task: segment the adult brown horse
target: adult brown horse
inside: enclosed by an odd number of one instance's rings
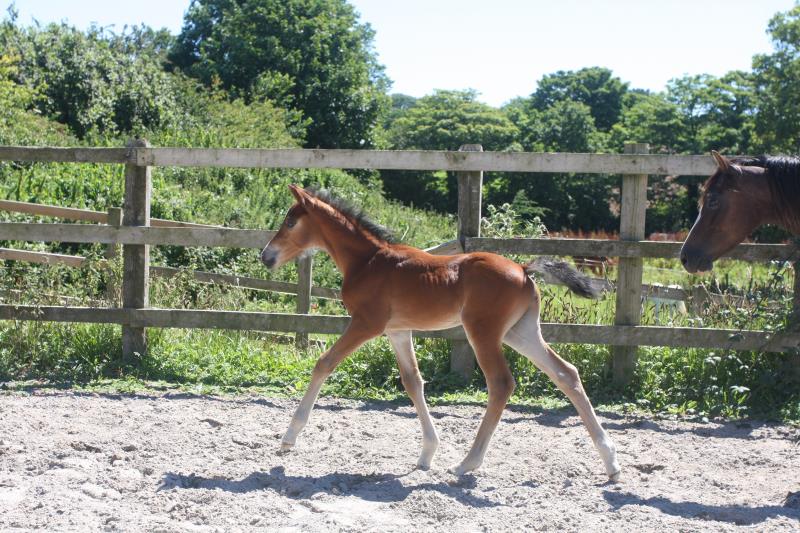
[[[783,156],[739,157],[728,159],[713,150],[712,154],[717,164],[717,171],[705,182],[699,215],[681,249],[680,258],[685,269],[691,273],[711,270],[714,261],[743,241],[750,233],[763,224],[776,224],[796,235],[800,235],[800,158]]]
[[[261,259],[269,268],[277,268],[309,249],[318,248],[327,252],[343,275],[342,300],[352,318],[345,332],[316,363],[308,389],[301,401],[282,440],[282,450],[290,450],[306,423],[323,383],[341,361],[366,341],[383,334],[387,335],[396,354],[402,381],[415,407],[422,425],[423,447],[417,466],[422,469],[429,468],[439,440],[426,404],[412,341],[412,330],[436,330],[462,325],[486,379],[489,398],[486,411],[471,449],[463,461],[450,471],[458,475],[476,469],[482,464],[490,439],[516,384],[501,349],[504,342],[528,358],[549,376],[571,401],[584,422],[612,480],[617,479],[620,471],[614,444],[600,424],[585,393],[576,368],[559,357],[542,338],[539,320],[540,299],[537,288],[528,274],[534,271],[544,271],[565,283],[576,293],[593,296],[588,280],[562,263],[542,261],[523,266],[495,254],[473,253],[450,256],[434,256],[416,248],[392,243],[386,231],[323,191],[307,191],[296,186],[290,186],[296,202],[289,210],[278,232],[262,252]]]

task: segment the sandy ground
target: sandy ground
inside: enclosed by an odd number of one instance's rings
[[[602,420],[617,444],[624,475],[618,484],[607,483],[600,460],[574,412],[509,407],[499,428],[482,469],[457,479],[446,468],[458,462],[471,444],[483,406],[456,405],[431,408],[443,443],[430,471],[413,470],[421,442],[418,422],[410,405],[322,399],[293,452],[277,455],[278,442],[297,401],[250,396],[200,397],[186,394],[124,395],[71,392],[14,393],[0,395],[0,530],[107,531],[347,531],[614,530],[661,531],[800,530],[800,432],[796,429],[753,421],[725,424],[643,419],[601,412]]]

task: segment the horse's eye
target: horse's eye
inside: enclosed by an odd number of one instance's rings
[[[708,197],[707,207],[711,210],[716,210],[719,206],[719,200],[715,195]]]
[[[290,229],[294,227],[296,223],[296,220],[294,219],[287,219],[285,223],[287,228],[291,228]]]

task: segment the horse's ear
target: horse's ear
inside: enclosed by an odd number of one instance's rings
[[[712,149],[711,153],[718,167],[718,170],[722,172],[728,172],[731,166],[728,160],[718,152]]]
[[[307,193],[300,187],[290,183],[289,188],[292,194],[295,198],[298,204],[305,205],[307,197]]]

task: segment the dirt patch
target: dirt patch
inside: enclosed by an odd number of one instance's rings
[[[577,416],[570,411],[545,411],[510,407],[501,422],[483,467],[473,475],[454,477],[445,469],[461,460],[471,443],[483,410],[481,406],[458,405],[431,408],[443,443],[429,472],[412,470],[420,450],[421,431],[411,406],[326,399],[320,401],[294,451],[282,456],[275,452],[297,401],[249,396],[209,397],[175,394],[156,396],[50,392],[0,395],[0,529],[165,531],[328,530],[430,531],[517,530],[619,530],[680,531],[756,529],[761,530],[796,530],[800,525],[800,477],[799,432],[795,429],[753,421],[725,424],[633,419],[605,412],[600,417],[616,442],[624,474],[618,484],[607,483],[600,460]]]

